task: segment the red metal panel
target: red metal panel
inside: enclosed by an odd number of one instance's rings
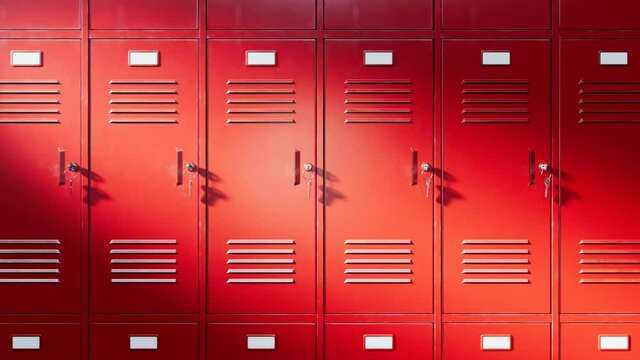
[[[207,23],[209,29],[315,29],[316,5],[315,0],[272,0],[263,2],[250,0],[207,0]]]
[[[315,42],[310,40],[255,40],[214,40],[209,43],[209,95],[209,199],[209,274],[208,283],[209,313],[313,313],[315,309],[315,206],[316,191],[315,168],[305,171],[304,164],[315,165]],[[265,61],[262,66],[255,66],[254,60]]]
[[[78,29],[80,26],[80,0],[31,0],[27,1],[21,0],[2,0],[0,3],[0,29],[25,29],[29,30],[40,29]]]
[[[80,242],[82,189],[79,184],[81,176],[86,176],[86,169],[72,173],[66,169],[71,162],[80,165],[80,43],[72,40],[1,40],[0,45],[0,142],[2,146],[0,153],[0,164],[2,171],[0,178],[0,291],[0,311],[4,313],[76,313],[80,311]],[[17,66],[39,63],[39,66]],[[72,179],[74,187],[70,188],[69,183]]]
[[[533,1],[525,0],[443,0],[443,29],[550,29],[551,0],[539,0]]]
[[[586,323],[584,324],[572,323],[561,324],[561,346],[560,353],[563,359],[615,360],[630,360],[638,358],[640,351],[637,347],[636,340],[640,338],[640,324],[634,323],[613,324],[603,323]]]
[[[586,30],[603,29],[640,29],[640,23],[638,22],[636,14],[640,11],[640,3],[634,0],[623,0],[591,1],[587,2],[579,0],[560,0],[560,27],[563,29],[582,29]]]
[[[433,324],[395,324],[326,324],[325,360],[334,360],[350,359],[359,360],[421,359],[428,360],[433,359]],[[366,343],[372,338],[378,339],[377,343]]]
[[[198,0],[86,0],[91,2],[90,25],[92,29],[197,29]]]
[[[550,126],[549,113],[550,62],[549,41],[543,40],[445,40],[443,53],[444,187],[437,200],[443,204],[444,267],[443,271],[444,313],[545,313],[550,311],[550,200],[545,194],[545,179],[550,179],[550,171],[541,172],[538,165],[550,162]],[[509,58],[509,65],[488,65],[508,60]]]
[[[294,324],[257,324],[208,324],[208,336],[207,359],[264,360],[315,359],[316,333],[316,328],[315,324],[298,323]]]
[[[198,274],[197,269],[198,199],[197,195],[198,177],[205,174],[197,166],[197,42],[188,40],[96,40],[91,43],[91,83],[92,147],[91,158],[92,164],[90,197],[91,211],[91,310],[95,313],[117,312],[122,313],[184,313],[197,311]],[[157,51],[159,66],[130,66],[128,60],[151,64],[154,55],[143,51]]]
[[[480,360],[517,360],[521,359],[534,360],[551,360],[550,331],[550,325],[538,323],[512,324],[477,324],[443,324],[443,360],[475,359]],[[483,337],[494,337],[509,338],[511,349],[492,349],[489,345],[496,345],[486,343],[483,350]]]
[[[433,28],[433,2],[428,0],[324,0],[325,24],[326,29],[428,29]]]
[[[79,324],[0,324],[0,358],[14,360],[55,360],[59,359],[72,360],[77,360],[81,359],[81,349],[80,345],[81,333],[81,328]],[[25,349],[25,340],[30,345],[38,344],[40,348]],[[15,338],[23,338],[22,344]],[[30,339],[23,339],[26,337]]]
[[[426,184],[434,169],[422,170],[421,164],[433,164],[432,51],[432,41],[378,40],[328,40],[326,44],[326,163],[323,199],[326,213],[326,307],[328,313],[428,313],[432,311],[432,247],[433,185],[428,196]],[[375,54],[373,60],[384,63],[390,60],[394,64],[379,66],[365,65],[365,54]]]
[[[640,229],[630,224],[637,224],[637,205],[640,201],[640,192],[635,190],[640,179],[640,168],[636,160],[640,124],[638,98],[640,79],[640,40],[568,40],[561,43],[561,110],[561,136],[562,148],[561,169],[563,182],[560,200],[562,207],[561,242],[561,309],[563,313],[637,313],[640,309],[636,296],[640,277]],[[627,52],[628,65],[600,65],[601,52]]]
[[[90,358],[96,360],[111,360],[115,359],[130,360],[152,359],[157,360],[173,360],[177,359],[192,360],[198,359],[198,324],[164,324],[158,323],[156,324],[90,324]],[[154,338],[158,349],[153,349]]]

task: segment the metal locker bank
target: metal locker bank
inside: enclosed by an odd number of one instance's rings
[[[640,195],[640,27],[635,15],[640,6],[631,0],[0,0],[0,360],[469,360],[625,360],[640,358],[640,241],[637,205]]]

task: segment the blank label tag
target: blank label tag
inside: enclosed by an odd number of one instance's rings
[[[41,51],[11,51],[11,65],[16,67],[21,66],[42,66],[42,55]]]
[[[246,66],[276,66],[276,51],[246,51]]]
[[[276,345],[276,341],[275,336],[271,335],[251,335],[247,337],[247,350],[275,350]]]
[[[365,350],[394,350],[394,341],[393,336],[389,335],[364,335],[364,346]]]
[[[12,336],[12,350],[40,350],[40,336]]]
[[[629,335],[599,335],[599,350],[604,351],[614,350],[621,351],[629,351],[630,347]]]
[[[628,65],[628,52],[600,52],[600,65]]]
[[[499,52],[497,51],[482,51],[482,65],[510,65],[510,52],[506,51]]]
[[[512,350],[512,340],[510,335],[482,335],[481,337],[482,341],[481,342],[482,350]]]
[[[364,51],[364,64],[368,66],[388,66],[393,65],[393,52],[389,51]]]
[[[159,51],[129,51],[129,61],[128,59],[129,66],[159,66]]]
[[[158,350],[158,336],[130,336],[130,350]]]

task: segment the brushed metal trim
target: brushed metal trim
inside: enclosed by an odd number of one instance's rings
[[[500,284],[526,284],[530,283],[529,279],[463,279],[462,282],[464,284],[493,284],[491,283]]]
[[[176,254],[178,250],[172,249],[120,249],[116,249],[114,250],[110,250],[111,255],[112,254]]]
[[[347,259],[343,262],[346,264],[412,264],[412,260],[410,259]]]
[[[258,268],[254,269],[229,269],[226,274],[293,274],[295,270],[291,269],[263,269]]]
[[[228,279],[226,283],[233,284],[265,284],[269,283],[278,284],[289,284],[294,283],[294,279],[290,278],[283,278],[279,279],[275,278],[245,278],[239,279]]]
[[[288,239],[229,239],[226,244],[229,245],[263,245],[284,244],[294,244],[294,240]]]
[[[0,245],[7,244],[44,244],[59,245],[61,244],[59,240],[47,239],[2,239],[4,240],[0,240]]]
[[[114,283],[175,283],[178,281],[175,279],[143,279],[139,278],[117,279],[113,279],[112,277],[111,282]]]
[[[28,283],[32,284],[39,283],[45,284],[43,283],[60,283],[59,279],[12,279],[0,278],[0,283]]]
[[[343,243],[346,245],[379,245],[377,244],[384,245],[394,244],[401,245],[411,245],[412,241],[408,239],[348,239]]]
[[[408,249],[348,249],[344,251],[344,254],[412,254],[412,250]]]
[[[353,278],[345,279],[344,283],[349,284],[406,284],[413,283],[411,279],[384,278],[365,278],[357,279]]]
[[[112,259],[111,262],[113,264],[176,264],[178,260],[174,259]]]
[[[229,259],[228,261],[227,259],[227,264],[294,264],[294,260],[292,259]]]
[[[227,254],[294,254],[294,250],[292,249],[231,249],[227,251]]]
[[[177,244],[177,240],[169,239],[131,239],[115,239],[110,241],[110,245],[135,245],[146,244],[150,245],[163,244],[163,245],[168,244]]]
[[[346,274],[411,274],[413,270],[409,269],[347,269],[343,272]]]

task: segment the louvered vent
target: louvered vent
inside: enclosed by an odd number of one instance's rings
[[[525,79],[467,79],[462,81],[462,123],[525,123],[529,122],[529,81]]]
[[[176,283],[177,245],[177,240],[171,240],[145,239],[143,240],[113,240],[110,242],[111,266],[111,283],[135,283]]]
[[[177,80],[110,80],[110,99],[109,122],[113,124],[125,124],[129,123],[133,124],[156,123],[177,123],[179,114],[178,89],[179,86]]]
[[[0,123],[18,124],[21,123],[60,123],[61,105],[61,95],[60,82],[57,80],[0,80]]]
[[[227,241],[228,248],[227,253],[228,274],[227,283],[232,284],[291,284],[295,282],[295,241],[288,239],[232,239]]]
[[[8,239],[6,240],[0,240],[0,283],[11,283],[15,284],[26,283],[59,283],[60,269],[60,240],[50,240]]]
[[[413,244],[411,240],[401,239],[349,239],[344,242],[345,246],[345,280],[344,282],[348,284],[407,284],[412,283],[413,271]]]
[[[640,240],[580,240],[580,284],[611,284],[640,283]]]
[[[580,123],[635,123],[640,122],[640,82],[636,81],[604,81],[582,80],[579,83],[579,105]]]
[[[496,240],[483,239],[479,240],[462,240],[463,269],[462,272],[463,277],[462,284],[525,284],[530,283],[530,242],[527,240]]]
[[[227,91],[227,123],[232,124],[241,124],[245,123],[254,124],[280,124],[295,123],[296,105],[296,84],[294,80],[280,79],[232,79],[227,81],[228,88]]]
[[[407,79],[350,79],[345,81],[345,123],[351,124],[360,123],[411,123],[413,111],[412,106],[412,81]]]

